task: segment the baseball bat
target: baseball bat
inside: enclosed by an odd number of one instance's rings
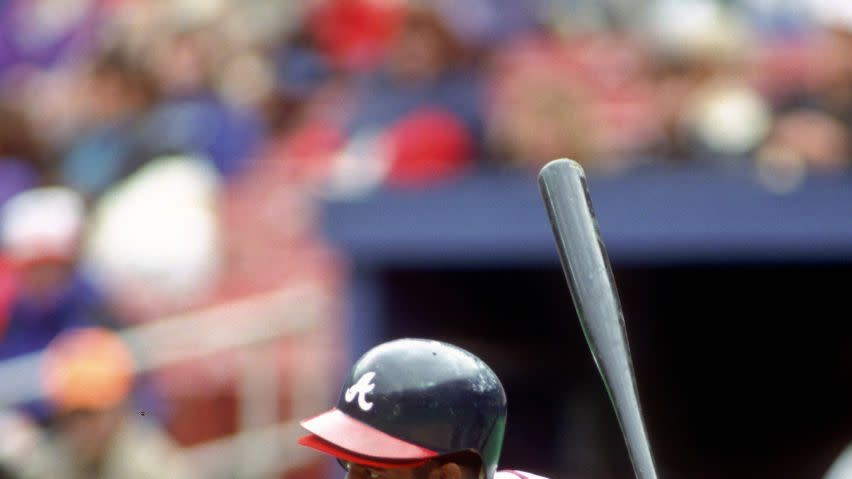
[[[621,307],[609,260],[596,223],[583,169],[577,162],[567,159],[559,159],[550,162],[541,169],[539,176],[539,186],[556,242],[561,262],[585,337],[612,403],[625,440],[637,479],[656,479],[657,475],[641,411]]]

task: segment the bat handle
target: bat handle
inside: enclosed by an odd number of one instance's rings
[[[638,479],[657,479],[657,475],[645,427],[641,415],[628,414],[625,419],[618,413],[620,423],[624,434],[627,439],[628,449],[635,472]]]

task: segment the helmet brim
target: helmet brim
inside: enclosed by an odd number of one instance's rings
[[[313,434],[300,438],[298,443],[342,460],[349,461],[371,467],[390,468],[416,467],[439,455],[439,453],[395,437],[351,417],[336,408],[315,417],[302,421],[300,425]]]

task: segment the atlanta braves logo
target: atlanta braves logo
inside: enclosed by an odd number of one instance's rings
[[[374,403],[366,401],[366,395],[374,390],[375,385],[372,381],[376,374],[375,372],[367,372],[359,378],[357,382],[348,388],[345,392],[344,398],[347,403],[352,402],[357,395],[358,401],[358,406],[364,411],[369,411],[372,407]]]

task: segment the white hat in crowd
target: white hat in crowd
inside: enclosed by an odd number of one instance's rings
[[[46,259],[71,260],[76,256],[77,246],[85,223],[85,208],[83,198],[76,192],[66,187],[44,187],[24,191],[9,199],[0,210],[0,245],[4,255],[17,262],[28,262]]]

